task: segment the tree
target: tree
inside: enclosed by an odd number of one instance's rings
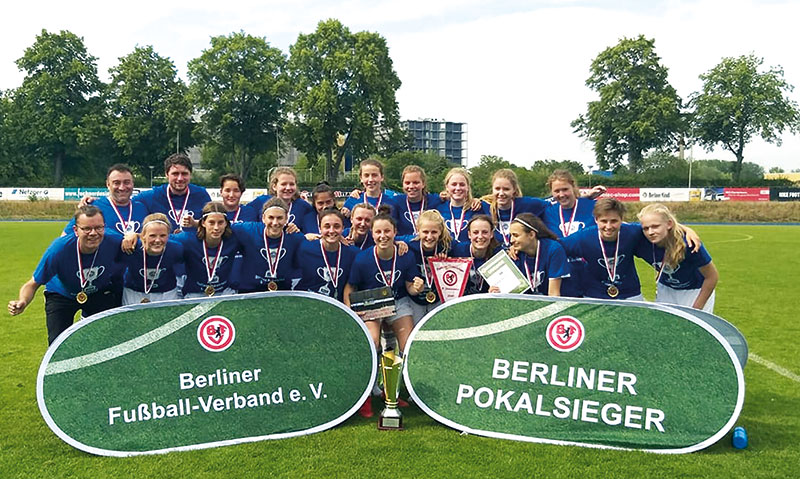
[[[427,187],[429,192],[438,192],[443,190],[443,179],[447,171],[455,165],[447,159],[436,154],[417,151],[403,151],[391,155],[383,160],[386,183],[399,190],[403,189],[401,180],[402,170],[409,165],[417,165],[423,168],[426,174],[427,180]]]
[[[165,157],[177,149],[177,137],[181,139],[180,146],[184,148],[193,144],[191,137],[191,108],[187,99],[187,87],[177,76],[177,71],[172,61],[157,54],[152,46],[136,47],[132,53],[120,58],[119,64],[110,70],[112,77],[109,89],[109,104],[113,115],[112,134],[128,164],[138,166],[145,172],[149,166],[159,166]]]
[[[188,65],[190,97],[201,115],[200,129],[207,143],[211,143],[227,154],[227,170],[237,173],[246,179],[253,169],[253,163],[257,156],[276,149],[278,132],[282,129],[285,120],[284,107],[289,89],[285,68],[287,59],[279,49],[271,47],[264,38],[254,37],[241,32],[225,36],[219,36],[211,38],[211,47],[203,51],[200,57],[190,61]]]
[[[403,140],[405,136],[399,129],[399,116],[395,93],[401,83],[394,69],[385,39],[378,34],[364,31],[353,34],[337,20],[332,19],[318,23],[315,33],[299,35],[296,43],[290,47],[289,67],[293,88],[291,111],[294,115],[287,128],[292,143],[307,154],[311,162],[322,156],[325,160],[328,179],[335,181],[346,151],[357,160],[386,149],[391,149],[394,142]]]
[[[769,169],[769,173],[784,173],[785,171],[784,169],[780,167],[774,166]]]
[[[800,114],[797,103],[785,95],[794,88],[784,80],[782,67],[773,67],[762,73],[758,72],[764,60],[751,54],[734,58],[725,58],[716,66],[700,77],[703,82],[702,91],[694,94],[691,102],[694,106],[693,131],[699,143],[708,150],[719,144],[736,156],[736,165],[733,172],[733,181],[738,181],[741,176],[745,147],[756,134],[766,141],[781,146],[781,133],[787,130],[795,134],[800,124]]]
[[[495,171],[499,169],[516,169],[516,166],[500,157],[495,155],[482,155],[478,165],[468,169],[472,178],[472,184],[473,196],[483,195],[491,192],[491,178]]]
[[[660,59],[655,52],[653,39],[647,39],[640,35],[634,39],[623,38],[617,45],[606,49],[595,58],[591,66],[591,75],[586,81],[586,85],[598,93],[601,99],[589,102],[586,114],[579,117],[571,123],[574,131],[593,143],[598,165],[603,169],[617,169],[622,163],[623,157],[627,157],[628,164],[634,170],[638,170],[643,158],[643,153],[651,149],[667,147],[677,141],[682,129],[681,100],[667,79],[668,69],[660,63]]]
[[[42,30],[33,44],[16,63],[19,69],[26,73],[23,83],[14,93],[12,112],[13,122],[25,131],[18,131],[24,138],[23,148],[34,150],[36,155],[49,158],[52,162],[52,175],[55,185],[62,185],[65,172],[84,177],[96,158],[86,156],[90,153],[98,153],[97,147],[103,142],[103,136],[108,134],[107,119],[102,91],[104,86],[97,77],[96,58],[88,53],[81,38],[68,31],[62,31],[57,34]]]

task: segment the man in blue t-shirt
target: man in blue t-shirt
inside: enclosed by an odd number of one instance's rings
[[[162,213],[167,215],[174,231],[183,228],[195,228],[202,213],[202,209],[211,199],[205,188],[190,183],[192,172],[192,163],[188,156],[182,153],[177,153],[169,156],[164,163],[164,168],[168,183],[141,193],[132,199],[145,205],[148,214],[157,213]]]
[[[84,317],[121,305],[121,298],[118,290],[113,287],[112,278],[118,271],[122,254],[121,245],[122,236],[106,230],[103,215],[97,207],[89,205],[80,207],[75,215],[74,233],[57,238],[46,250],[31,278],[20,289],[18,300],[9,301],[8,310],[11,315],[21,314],[30,303],[39,287],[45,283],[45,308],[49,345],[73,323],[74,314],[80,309]]]

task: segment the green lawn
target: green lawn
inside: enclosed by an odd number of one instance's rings
[[[414,408],[405,411],[406,432],[377,432],[376,421],[354,417],[338,427],[315,435],[205,450],[121,459],[93,456],[74,449],[56,437],[43,422],[36,404],[35,381],[39,363],[47,347],[41,291],[23,316],[0,321],[0,335],[4,340],[0,378],[0,477],[229,477],[316,476],[339,477],[367,476],[432,477],[578,477],[793,477],[800,467],[800,384],[752,361],[745,368],[747,395],[739,423],[747,427],[751,446],[744,451],[733,450],[728,437],[702,452],[677,456],[525,443],[462,435],[435,422]],[[751,353],[800,374],[800,360],[794,340],[800,336],[794,312],[799,296],[796,282],[800,279],[800,227],[760,226],[696,226],[720,271],[721,279],[717,292],[716,313],[738,326],[748,340]],[[63,226],[59,223],[0,223],[0,244],[6,253],[0,298],[4,301],[16,297],[19,286],[29,278],[42,252]],[[640,270],[646,298],[653,298],[653,271],[642,264]]]

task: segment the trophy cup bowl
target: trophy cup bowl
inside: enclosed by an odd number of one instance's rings
[[[402,414],[398,406],[398,392],[401,376],[402,378],[403,359],[392,351],[388,351],[381,354],[381,366],[385,397],[385,407],[380,413],[378,425],[378,430],[403,430],[402,418]]]

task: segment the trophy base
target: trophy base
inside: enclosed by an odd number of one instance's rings
[[[379,418],[378,427],[377,425],[378,430],[404,430],[402,416],[399,410],[395,409],[384,409],[381,413]]]

